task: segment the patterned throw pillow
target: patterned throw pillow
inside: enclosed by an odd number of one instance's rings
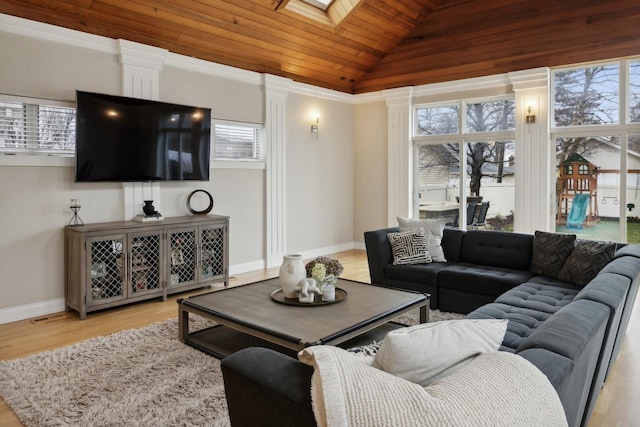
[[[533,251],[530,271],[536,274],[557,278],[559,273],[567,258],[571,253],[575,245],[576,238],[576,234],[565,234],[536,231],[533,246]]]
[[[393,265],[428,263],[433,262],[427,248],[427,240],[422,229],[414,230],[403,232],[388,233],[387,237],[391,245],[394,260]]]
[[[612,260],[616,249],[616,244],[611,242],[603,242],[587,240],[577,240],[576,245],[559,272],[558,278],[563,281],[581,286],[588,284],[598,273],[603,268]]]

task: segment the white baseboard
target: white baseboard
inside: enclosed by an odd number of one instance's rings
[[[56,299],[38,302],[19,306],[0,309],[0,324],[3,324],[36,317],[65,311],[65,301],[63,297]]]
[[[229,267],[229,275],[232,276],[239,274],[260,270],[263,270],[265,267],[265,260],[258,260],[260,261],[255,261],[247,263],[241,264],[237,264]]]
[[[353,249],[357,250],[361,250],[366,251],[366,247],[364,242],[354,242],[354,247]]]

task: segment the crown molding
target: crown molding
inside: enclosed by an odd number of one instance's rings
[[[94,35],[83,32],[29,20],[5,14],[0,14],[0,32],[4,32],[75,46],[112,54],[117,55],[119,52],[117,41],[106,37]]]

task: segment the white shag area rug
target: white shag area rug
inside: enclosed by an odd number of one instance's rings
[[[19,359],[0,362],[0,395],[26,426],[230,426],[219,360],[178,342],[178,319],[170,319],[143,328],[124,331],[107,336],[93,338],[77,344]],[[430,322],[463,317],[456,314],[443,314],[432,310]],[[191,331],[210,325],[206,320],[192,316]],[[401,323],[416,324],[418,316],[416,312],[397,318]]]

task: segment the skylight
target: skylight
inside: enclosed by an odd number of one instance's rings
[[[365,0],[280,0],[275,9],[281,12],[299,18],[307,20],[312,20],[326,26],[336,28],[341,25],[344,20],[362,4]]]
[[[331,4],[333,0],[303,0],[304,2],[320,9],[324,11],[326,11],[330,4]]]

